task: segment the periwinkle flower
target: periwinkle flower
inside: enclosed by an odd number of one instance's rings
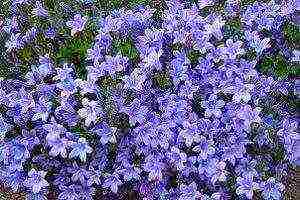
[[[49,184],[45,179],[45,175],[48,173],[43,171],[38,171],[34,168],[30,170],[28,174],[28,178],[25,180],[24,184],[26,187],[31,188],[33,193],[38,193],[43,189],[41,188],[45,188],[49,186]]]
[[[144,63],[142,68],[146,71],[149,71],[155,68],[155,69],[160,70],[162,69],[162,65],[160,61],[160,57],[161,57],[163,52],[162,49],[156,50],[152,48],[151,48],[148,53],[143,60]]]
[[[173,162],[176,167],[178,170],[182,170],[185,166],[187,161],[187,156],[184,152],[180,152],[180,151],[177,147],[173,146],[171,149],[171,151],[168,156],[170,158],[171,162]]]
[[[46,17],[48,16],[48,12],[43,6],[42,2],[40,1],[36,1],[36,6],[37,7],[33,8],[32,13],[33,15],[41,17]]]
[[[211,36],[209,37],[214,36],[219,40],[223,38],[222,29],[222,28],[225,24],[225,21],[221,18],[223,17],[219,16],[213,14],[209,16],[208,17],[208,18],[210,22],[204,25],[205,30],[205,34]]]
[[[190,183],[192,184],[186,185],[180,185],[180,198],[179,196],[178,200],[195,200],[199,198],[200,197],[200,193],[197,189],[197,184],[194,182]]]
[[[144,166],[143,167],[145,171],[149,172],[148,179],[149,180],[161,180],[163,175],[162,176],[162,172],[165,167],[164,163],[160,161],[160,156],[150,155],[146,157]]]
[[[239,195],[244,195],[248,198],[246,199],[252,199],[254,190],[258,190],[259,188],[259,183],[255,182],[253,179],[253,174],[249,173],[244,173],[242,177],[237,177],[237,182],[238,188],[237,186],[236,193]]]
[[[205,116],[207,117],[211,117],[213,115],[218,118],[220,118],[222,113],[221,108],[223,108],[225,106],[225,102],[222,100],[218,100],[218,99],[217,95],[213,94],[211,94],[208,99],[207,101],[203,101],[202,100],[201,105],[205,110]]]
[[[125,75],[124,80],[123,78],[124,84],[124,88],[127,89],[131,89],[135,90],[140,91],[144,88],[144,82],[145,82],[147,77],[146,76],[145,72],[140,68],[135,68],[133,72],[129,75]]]
[[[180,131],[179,135],[185,139],[185,143],[187,147],[189,147],[191,146],[193,142],[199,142],[199,138],[201,131],[202,130],[199,130],[198,124],[196,122],[192,123],[188,121],[184,121],[182,125],[183,125],[184,128]]]
[[[84,107],[78,110],[78,112],[79,116],[85,119],[85,124],[86,126],[90,126],[91,123],[96,121],[98,117],[102,116],[103,112],[102,108],[101,107],[98,103],[97,101],[90,101],[86,98],[85,97],[82,101],[82,104]]]
[[[11,34],[10,40],[9,40],[5,43],[5,47],[8,49],[5,51],[9,52],[13,50],[16,50],[22,47],[23,46],[23,42],[21,37],[21,33],[16,33],[18,34]]]
[[[7,123],[6,122],[1,114],[0,115],[0,144],[4,139],[5,137],[7,132],[12,128],[12,125],[11,125]]]
[[[199,10],[200,9],[202,9],[209,6],[213,6],[214,5],[214,1],[212,0],[200,0],[198,3]]]
[[[39,57],[39,61],[40,65],[38,66],[38,70],[40,74],[44,77],[52,73],[53,68],[53,64],[51,59],[50,58],[48,54],[47,54],[43,56],[41,56]]]
[[[241,48],[243,44],[243,42],[242,41],[238,41],[234,42],[233,41],[232,39],[228,39],[227,41],[226,39],[226,47],[224,47],[224,52],[230,60],[231,59],[237,59],[235,58],[239,55],[241,55],[245,53],[245,50]]]
[[[62,126],[63,125],[57,123],[54,119],[53,117],[50,124],[45,124],[42,126],[48,133],[46,137],[46,141],[55,140],[61,137],[59,136],[62,135],[66,133],[67,132],[66,128]]]
[[[39,102],[36,105],[34,109],[35,114],[33,115],[32,120],[35,120],[33,121],[40,119],[43,121],[47,121],[48,117],[52,107],[52,104],[46,97],[42,96],[39,98]]]
[[[143,105],[142,104],[140,100],[136,99],[134,99],[132,103],[131,103],[129,107],[122,107],[120,110],[120,112],[122,112],[126,113],[129,117],[129,121],[131,125],[135,125],[138,121],[141,124],[145,122],[146,121],[146,117],[148,113],[148,107]]]
[[[61,192],[60,193],[58,197],[59,200],[75,200],[79,199],[80,195],[78,193],[76,185],[72,184],[73,185],[67,186],[64,185],[60,187]]]
[[[21,113],[24,113],[28,111],[29,109],[34,107],[35,103],[31,92],[27,92],[23,86],[19,91],[14,91],[8,94],[7,97],[9,101],[8,105],[9,107],[13,107],[20,108]]]
[[[117,193],[118,189],[119,186],[122,185],[122,181],[120,179],[118,174],[116,173],[112,173],[114,174],[109,175],[104,182],[102,186],[105,188],[110,188],[112,192]]]
[[[198,152],[200,157],[200,158],[204,159],[208,159],[206,158],[210,155],[213,155],[215,153],[214,142],[213,140],[208,140],[205,138],[206,137],[200,136],[199,143],[200,144],[197,144],[194,148],[193,146],[193,151]]]
[[[108,143],[108,142],[115,143],[116,143],[116,134],[117,128],[115,127],[111,127],[105,122],[100,123],[102,124],[98,124],[90,130],[94,133],[101,137],[100,142],[104,145]]]
[[[270,42],[270,38],[268,38],[260,39],[260,37],[257,31],[252,31],[254,32],[249,31],[245,31],[245,39],[248,41],[250,46],[256,50],[257,55],[261,55],[262,52],[267,49],[271,47]]]
[[[67,156],[67,148],[73,144],[73,142],[68,140],[69,139],[63,138],[57,138],[53,140],[48,140],[48,145],[52,146],[51,147],[51,151],[50,149],[49,155],[53,156],[54,157],[58,156],[59,154],[64,158],[68,157]]]
[[[260,108],[256,107],[258,108],[252,109],[253,108],[249,105],[245,105],[238,111],[237,116],[238,118],[243,120],[246,127],[247,128],[249,128],[251,123],[255,122],[260,123],[261,121],[261,119],[259,115],[260,113]]]
[[[170,74],[172,77],[173,81],[176,86],[181,82],[179,81],[184,81],[188,78],[187,73],[188,67],[190,64],[190,62],[187,57],[183,52],[175,52],[175,57],[171,62],[171,70]]]
[[[92,146],[91,148],[85,138],[79,138],[77,142],[71,145],[72,149],[73,148],[69,155],[70,159],[71,158],[79,157],[82,162],[85,162],[87,154],[92,153],[93,149]]]
[[[276,180],[274,177],[270,177],[267,181],[261,182],[259,186],[262,191],[262,197],[267,200],[271,200],[272,199],[277,200],[282,199],[282,193],[285,188],[285,186],[281,183],[277,181]]]
[[[82,17],[81,14],[76,14],[73,19],[73,20],[68,21],[66,24],[67,26],[71,28],[71,35],[73,36],[78,32],[84,31],[83,30],[87,21],[87,17]]]

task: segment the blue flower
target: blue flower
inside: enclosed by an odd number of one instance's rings
[[[146,121],[146,117],[148,113],[148,108],[147,106],[143,106],[140,100],[138,99],[134,99],[132,103],[131,103],[129,107],[122,107],[120,110],[120,112],[124,112],[125,113],[129,116],[129,120],[131,125],[135,125],[138,121],[141,124],[145,122]]]
[[[52,104],[46,97],[42,96],[39,98],[39,102],[36,105],[34,109],[35,114],[33,115],[32,120],[34,121],[40,119],[43,121],[47,121],[49,115],[52,107]]]
[[[241,55],[245,53],[245,50],[241,48],[243,44],[243,42],[241,41],[233,42],[233,40],[232,39],[228,39],[227,41],[226,39],[226,47],[224,47],[224,53],[227,55],[229,59],[237,59],[235,58],[239,55]]]
[[[148,179],[149,180],[162,180],[162,170],[163,170],[165,166],[163,162],[160,161],[160,156],[154,155],[150,154],[152,155],[147,156],[145,160],[145,163],[143,167],[145,171],[149,172]]]
[[[116,173],[112,173],[114,174],[109,175],[105,180],[102,186],[105,188],[110,188],[112,192],[117,193],[118,189],[119,186],[122,185],[122,181],[120,179],[118,174]]]
[[[258,190],[259,188],[259,184],[253,180],[253,174],[249,173],[244,173],[242,177],[237,177],[237,179],[236,181],[238,186],[236,190],[236,193],[239,195],[247,195],[245,196],[249,199],[252,199],[254,190]]]
[[[117,128],[113,127],[111,127],[105,122],[100,123],[102,124],[98,124],[90,130],[94,133],[101,137],[100,142],[104,145],[108,143],[108,142],[115,143],[116,143],[116,134]]]
[[[262,182],[260,185],[260,187],[262,191],[262,195],[265,200],[277,200],[282,199],[282,192],[283,192],[285,187],[284,186],[282,183],[275,181],[277,180],[273,177],[271,177],[266,181]]]
[[[211,117],[213,115],[218,118],[220,118],[222,113],[221,108],[225,106],[225,102],[222,100],[218,100],[218,99],[217,95],[213,94],[211,94],[208,99],[207,101],[203,101],[202,100],[201,105],[205,110],[205,116],[207,117]]]
[[[79,116],[85,119],[85,124],[86,126],[90,126],[91,123],[96,121],[98,118],[99,117],[103,115],[103,111],[101,106],[99,105],[97,101],[90,101],[86,98],[85,97],[82,101],[83,108],[79,109],[78,112]]]
[[[36,1],[36,6],[37,7],[33,8],[32,13],[33,15],[43,17],[47,17],[48,15],[48,11],[45,9],[40,1]]]
[[[177,52],[175,53],[175,57],[171,62],[171,71],[170,73],[173,79],[173,81],[176,87],[180,82],[181,81],[185,81],[188,77],[187,73],[188,67],[190,64],[190,62],[184,52]]]
[[[24,183],[25,186],[32,189],[33,193],[38,193],[43,189],[41,188],[45,188],[49,186],[49,183],[44,179],[47,172],[41,171],[36,171],[34,168],[30,170],[28,174],[28,177]]]
[[[208,155],[213,155],[215,153],[214,142],[213,140],[207,140],[205,137],[201,136],[200,137],[200,138],[198,142],[200,143],[193,148],[193,151],[199,152],[199,156],[203,159],[207,159]]]
[[[65,138],[57,138],[53,140],[48,140],[48,145],[52,146],[51,147],[51,151],[50,149],[49,155],[53,156],[54,157],[58,156],[59,154],[64,158],[68,157],[67,156],[67,148],[72,145],[72,142]]]
[[[86,160],[86,154],[88,153],[92,153],[93,150],[86,141],[86,139],[84,138],[79,138],[77,143],[71,145],[73,149],[72,150],[69,155],[70,158],[79,157],[82,162],[85,162]]]
[[[60,187],[61,192],[60,193],[58,197],[59,200],[75,200],[79,199],[80,195],[78,193],[76,185],[72,184],[74,185],[67,186],[64,186],[64,185]]]
[[[124,88],[127,89],[131,89],[139,91],[143,90],[144,86],[144,82],[145,82],[147,78],[145,70],[144,72],[141,68],[135,68],[131,74],[129,75],[125,75],[123,79],[124,83]]]
[[[39,57],[39,61],[40,65],[38,66],[38,70],[40,74],[44,77],[52,73],[53,68],[53,64],[51,59],[50,58],[48,54],[47,54],[43,56],[41,56]]]
[[[87,21],[87,17],[82,17],[81,14],[76,14],[73,19],[73,20],[67,22],[66,25],[71,28],[71,35],[74,36],[77,32],[81,32],[84,28]]]
[[[197,191],[197,184],[194,182],[193,182],[189,185],[180,185],[180,197],[177,199],[184,200],[195,200],[199,198],[200,197],[200,193],[201,192]]]
[[[5,122],[5,121],[2,115],[0,113],[0,144],[4,139],[6,134],[12,127],[13,126],[9,124]]]
[[[197,123],[192,123],[188,121],[184,121],[182,125],[183,125],[183,129],[180,131],[179,135],[183,138],[185,139],[185,143],[187,147],[189,147],[191,146],[193,142],[198,142],[199,140],[201,131],[199,130],[198,125]]]

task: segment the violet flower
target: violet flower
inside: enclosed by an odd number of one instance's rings
[[[85,162],[86,160],[87,153],[92,153],[93,149],[94,148],[90,147],[85,138],[79,138],[77,142],[71,145],[72,149],[73,148],[69,155],[70,159],[71,158],[79,157],[82,162]]]
[[[73,20],[68,21],[66,24],[67,26],[71,28],[71,35],[73,36],[78,32],[84,31],[83,30],[87,21],[87,17],[82,17],[81,14],[76,14],[73,19]]]
[[[39,193],[42,189],[43,188],[45,188],[49,186],[49,183],[44,179],[47,172],[41,171],[36,171],[34,168],[30,170],[28,174],[28,177],[24,183],[25,186],[31,188],[34,194],[35,193]]]

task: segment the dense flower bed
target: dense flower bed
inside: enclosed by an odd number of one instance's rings
[[[0,91],[0,182],[13,191],[26,194],[26,199],[58,199],[62,200],[93,199],[193,200],[224,199],[283,199],[288,191],[286,184],[289,170],[299,163],[299,137],[297,133],[296,102],[299,96],[298,66],[300,61],[299,40],[299,5],[294,1],[275,1],[263,2],[231,0],[224,1],[206,0],[191,2],[177,0],[152,2],[150,6],[136,6],[129,9],[115,9],[109,13],[102,13],[94,0],[71,3],[51,1],[12,0],[0,3],[6,12],[0,24],[2,49]]]

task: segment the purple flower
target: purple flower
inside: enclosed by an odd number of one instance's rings
[[[55,140],[60,138],[60,135],[62,135],[66,133],[67,131],[62,125],[57,123],[54,119],[53,117],[51,120],[52,123],[50,124],[44,124],[43,127],[48,133],[46,137],[46,141]]]
[[[71,145],[73,149],[72,150],[69,155],[70,158],[79,157],[82,162],[85,162],[86,160],[86,154],[88,153],[92,153],[93,150],[86,141],[86,139],[84,138],[79,138],[77,143],[75,143]]]
[[[120,56],[122,55],[118,55],[113,57],[111,56],[106,56],[106,61],[101,64],[100,67],[103,68],[104,71],[108,72],[108,74],[112,76],[118,72],[125,70],[126,65],[127,67],[128,58],[124,57]]]
[[[192,123],[188,121],[184,121],[182,125],[183,125],[183,129],[180,131],[179,135],[183,138],[185,139],[185,143],[187,147],[189,147],[191,146],[193,142],[199,142],[200,135],[201,131],[199,130],[198,125],[197,123]]]
[[[145,82],[147,77],[146,76],[145,71],[144,71],[140,68],[135,68],[131,74],[129,75],[131,76],[125,75],[125,76],[123,80],[124,82],[124,88],[127,89],[131,89],[135,90],[140,91],[144,88],[144,82]]]
[[[222,18],[221,16],[217,16],[213,14],[211,14],[208,18],[210,22],[204,25],[205,30],[205,34],[209,36],[209,37],[214,36],[219,40],[223,38],[222,29],[222,28],[225,24],[225,22]]]
[[[79,109],[78,112],[79,116],[85,119],[85,124],[86,126],[90,126],[91,123],[96,121],[98,117],[102,116],[103,112],[103,111],[101,107],[98,103],[97,101],[90,101],[86,98],[85,97],[82,101],[83,108]]]
[[[245,31],[245,37],[251,47],[254,48],[258,55],[260,55],[264,50],[269,48],[271,47],[270,42],[270,38],[265,38],[261,40],[257,31],[249,32],[251,31]]]
[[[108,142],[115,143],[116,143],[116,135],[117,128],[113,127],[111,127],[105,122],[101,122],[103,123],[99,124],[92,128],[91,132],[92,132],[96,134],[101,137],[100,142],[104,145],[108,143]]]
[[[71,180],[74,182],[80,181],[79,182],[83,185],[85,185],[90,177],[91,175],[90,171],[87,170],[82,167],[80,167],[75,163],[74,162],[72,167],[68,169],[68,172],[72,174]]]
[[[7,97],[9,101],[8,105],[9,107],[13,107],[20,108],[21,109],[21,113],[26,113],[29,109],[34,107],[35,103],[33,98],[32,93],[26,91],[24,87],[23,87],[17,92],[18,91],[14,91],[7,95]]]
[[[58,156],[59,154],[64,158],[68,157],[67,156],[67,152],[66,148],[67,148],[73,144],[74,143],[65,138],[57,138],[53,140],[48,140],[48,145],[52,146],[51,147],[51,151],[50,149],[49,155],[53,156],[54,157]]]
[[[173,81],[176,87],[180,82],[181,81],[185,81],[188,77],[187,73],[188,67],[190,64],[190,62],[187,57],[183,52],[176,52],[175,55],[175,60],[174,58],[171,62],[171,70],[170,74],[172,77]]]
[[[52,107],[52,104],[46,97],[42,96],[39,98],[39,102],[36,105],[34,109],[35,114],[33,115],[32,120],[34,121],[40,119],[43,121],[47,121],[49,115]]]
[[[75,81],[76,86],[80,88],[80,93],[83,95],[87,93],[96,93],[97,89],[95,82],[96,81],[91,80],[89,76],[88,76],[87,80],[77,79]]]
[[[41,189],[49,186],[49,183],[44,179],[47,172],[41,171],[36,171],[34,168],[30,170],[28,174],[28,177],[24,183],[25,186],[31,188],[33,192],[34,193],[38,193],[42,190]]]
[[[214,1],[212,0],[200,0],[198,3],[199,10],[200,9],[202,9],[208,6],[213,6],[214,5]]]
[[[148,111],[148,107],[142,105],[140,100],[136,99],[134,99],[132,103],[131,103],[129,107],[122,107],[120,110],[120,112],[124,112],[125,113],[129,116],[129,120],[131,125],[135,125],[137,121],[138,122],[141,124],[145,122]]]
[[[238,41],[234,43],[232,39],[228,39],[227,41],[226,39],[226,47],[224,47],[224,50],[223,50],[225,54],[226,54],[229,59],[237,59],[235,58],[239,55],[241,55],[245,53],[244,49],[241,48],[243,44],[243,42],[242,41]]]
[[[197,191],[197,184],[194,182],[193,182],[189,185],[180,185],[180,195],[179,199],[182,200],[194,200],[199,198],[200,197],[200,193],[201,192]]]
[[[237,114],[237,117],[240,119],[244,120],[244,124],[248,130],[249,127],[250,129],[250,124],[253,122],[261,123],[261,119],[259,115],[260,113],[260,108],[251,109],[253,108],[249,105],[244,105],[246,106],[241,107]]]
[[[144,167],[143,167],[145,171],[149,172],[148,179],[149,180],[162,180],[162,170],[163,170],[165,166],[163,162],[160,161],[160,156],[152,155],[152,154],[146,157]]]
[[[262,191],[262,195],[264,199],[272,199],[277,200],[282,199],[282,193],[285,187],[284,186],[282,183],[275,181],[277,180],[273,177],[271,177],[266,181],[262,182],[260,185],[260,187]]]
[[[67,22],[66,25],[71,28],[71,35],[74,36],[77,32],[81,32],[84,28],[85,25],[87,21],[87,17],[82,17],[81,14],[76,14],[73,19],[73,20]]]
[[[53,68],[53,64],[48,54],[47,54],[43,56],[41,56],[39,57],[39,61],[40,65],[38,67],[39,74],[40,74],[44,77],[52,73]]]
[[[142,68],[146,71],[150,71],[154,69],[154,68],[161,71],[162,67],[160,60],[159,60],[162,55],[163,51],[161,49],[157,50],[151,48],[148,53],[143,60],[144,63]]]
[[[56,32],[54,28],[50,27],[46,30],[45,31],[44,33],[46,38],[49,38],[54,39],[56,34]]]
[[[201,105],[205,110],[205,116],[207,117],[211,117],[213,115],[218,118],[220,118],[222,113],[221,108],[225,106],[225,102],[222,100],[217,100],[217,95],[213,94],[211,94],[208,99],[207,101],[203,101],[202,100]]]
[[[36,6],[37,7],[33,8],[32,13],[33,15],[41,17],[47,17],[48,15],[48,11],[45,9],[40,1],[36,1]]]
[[[194,147],[193,150],[194,151],[199,152],[199,156],[203,159],[207,159],[208,155],[213,155],[215,153],[214,142],[213,140],[207,140],[205,137],[201,136],[200,135],[199,144]]]
[[[253,191],[259,189],[259,184],[253,180],[253,174],[249,173],[244,173],[242,177],[237,177],[237,179],[236,181],[238,186],[236,190],[236,193],[239,195],[246,195],[246,196],[248,199],[252,199],[253,195]]]
[[[22,47],[23,45],[23,43],[21,37],[21,33],[16,33],[18,34],[11,34],[10,40],[5,43],[5,47],[8,49],[5,51],[9,52],[10,52],[10,51],[15,49],[16,50]]]
[[[187,156],[184,152],[180,152],[180,151],[177,147],[173,146],[171,149],[171,152],[168,153],[168,156],[171,161],[176,167],[178,170],[182,170],[184,168],[187,161]]]
[[[2,115],[0,113],[0,144],[4,139],[6,134],[12,127],[13,126],[9,124],[5,122],[5,121]]]
[[[105,188],[110,188],[112,192],[117,193],[118,189],[118,186],[122,185],[122,181],[120,179],[118,174],[116,173],[112,173],[114,174],[109,175],[104,182],[102,186]]]
[[[58,197],[59,200],[75,200],[79,199],[80,195],[79,195],[77,190],[76,185],[73,184],[73,185],[68,186],[64,186],[64,185],[60,187],[61,192]]]

